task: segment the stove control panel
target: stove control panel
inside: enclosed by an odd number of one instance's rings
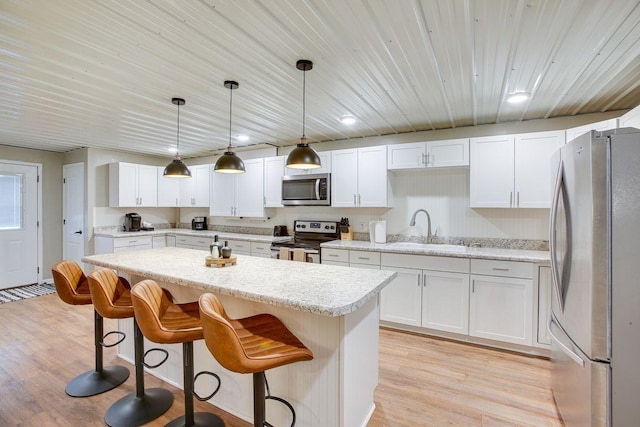
[[[295,220],[294,225],[295,232],[314,233],[333,234],[338,232],[338,223],[334,221],[317,221]]]

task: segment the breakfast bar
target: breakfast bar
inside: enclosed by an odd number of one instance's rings
[[[378,329],[379,321],[378,294],[397,274],[391,271],[341,267],[238,255],[236,264],[223,267],[206,267],[205,261],[206,252],[190,249],[168,247],[129,253],[114,253],[83,257],[85,263],[113,269],[133,284],[144,279],[152,279],[171,292],[177,303],[196,301],[202,293],[211,292],[218,296],[230,317],[244,317],[259,313],[269,313],[279,318],[314,354],[314,360],[276,368],[267,373],[270,392],[290,402],[296,410],[296,426],[366,426],[375,408],[373,397],[378,380]],[[201,340],[194,344],[195,372],[211,370],[222,378],[221,390],[209,401],[214,405],[247,421],[252,421],[252,376],[232,373],[219,366]],[[160,346],[169,352],[169,362],[148,372],[178,387],[182,386],[182,349],[179,344]],[[291,425],[291,415],[285,407],[273,401],[267,401],[267,420],[274,425]],[[196,393],[208,396],[216,384],[205,376],[196,382]],[[119,345],[119,355],[128,361],[133,361],[133,343],[128,339]],[[119,320],[119,329],[133,337],[132,319]],[[145,340],[145,349],[158,346]]]

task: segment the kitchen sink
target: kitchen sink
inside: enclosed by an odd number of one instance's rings
[[[438,244],[429,244],[413,242],[395,242],[388,245],[389,248],[400,249],[406,249],[410,250],[412,249],[430,251],[443,251],[458,252],[462,252],[466,251],[466,247],[462,245]]]

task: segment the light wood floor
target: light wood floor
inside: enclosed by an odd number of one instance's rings
[[[380,343],[380,378],[375,397],[377,408],[368,427],[399,426],[561,426],[549,388],[549,364],[547,360],[382,329]],[[54,294],[0,305],[0,426],[104,426],[103,414],[114,401],[135,390],[133,367],[115,356],[115,349],[105,349],[105,365],[121,364],[130,368],[132,374],[123,385],[109,392],[87,398],[70,398],[63,392],[69,379],[93,367],[93,318],[91,306],[68,306]],[[183,414],[183,398],[182,391],[150,375],[145,375],[145,387],[164,387],[174,392],[175,402],[169,411],[149,425],[160,426]],[[196,402],[196,411],[207,411],[219,414],[229,427],[251,427],[247,423],[206,403]],[[115,329],[115,322],[105,318],[105,331]]]

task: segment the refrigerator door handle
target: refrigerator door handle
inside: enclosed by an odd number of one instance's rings
[[[555,341],[565,354],[584,369],[585,362],[579,355],[574,352],[563,343],[562,343],[560,339],[556,337],[552,331],[552,323],[557,323],[553,321],[553,318],[550,314],[547,324],[547,330],[552,340]]]
[[[564,310],[564,303],[560,283],[561,279],[556,261],[557,250],[556,246],[557,234],[556,229],[558,209],[559,200],[563,189],[563,165],[561,160],[559,165],[552,203],[550,218],[550,239],[549,243],[550,249],[550,260],[552,277],[552,281],[558,303],[561,310]]]

